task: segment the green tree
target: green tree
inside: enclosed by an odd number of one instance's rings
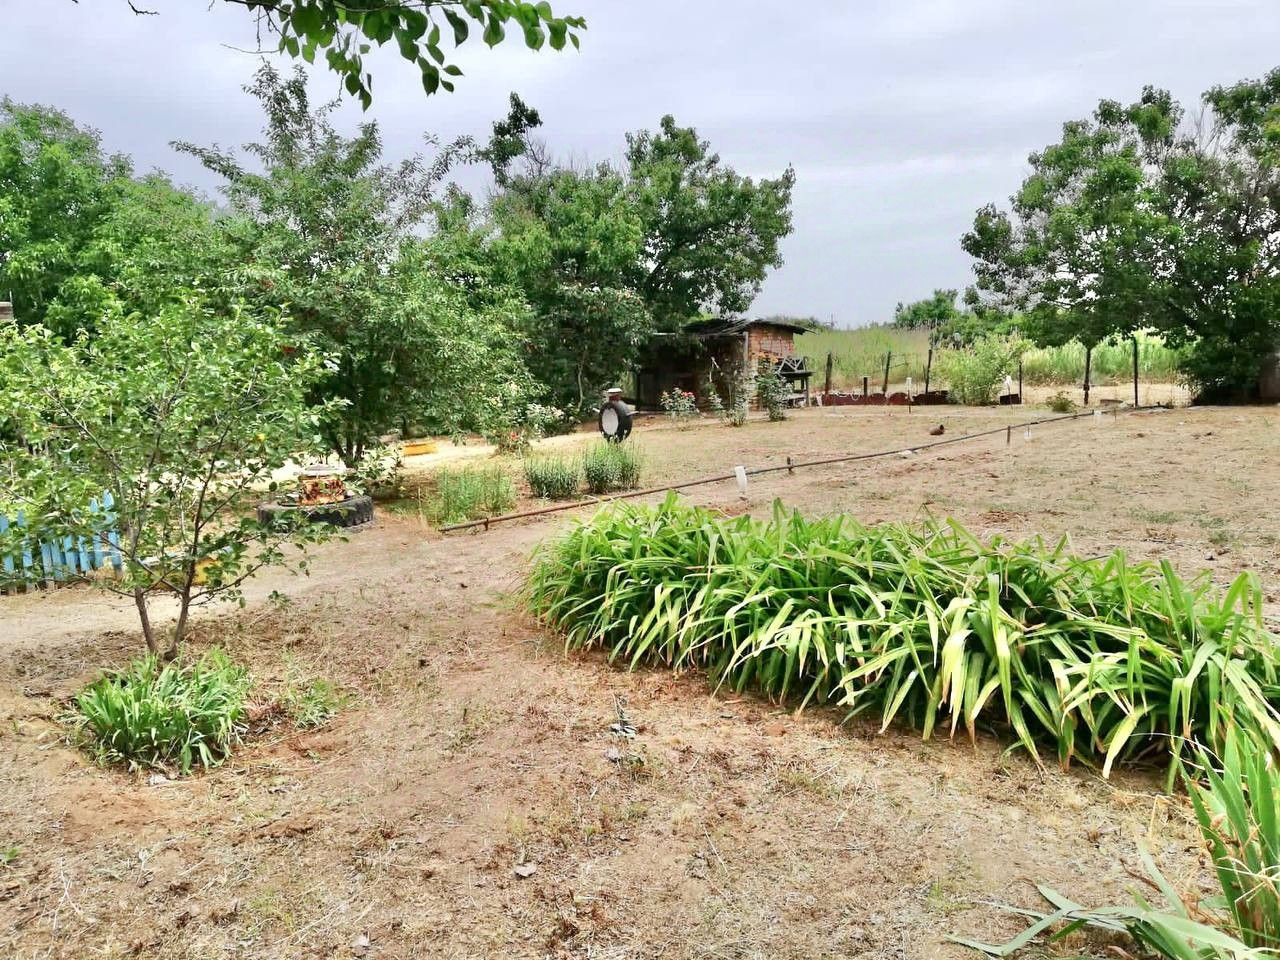
[[[1263,358],[1280,343],[1280,175],[1276,164],[1280,139],[1280,69],[1263,78],[1212,89],[1204,95],[1205,122],[1186,124],[1183,108],[1164,91],[1149,88],[1130,106],[1102,100],[1092,120],[1066,124],[1062,141],[1031,157],[1033,172],[1013,199],[1011,214],[990,206],[981,209],[962,245],[975,259],[975,301],[1023,314],[1024,331],[1039,342],[1052,344],[1078,338],[1088,349],[1104,340],[1153,329],[1173,346],[1189,346],[1181,369],[1202,398],[1242,398],[1255,389]]]
[[[452,92],[463,71],[446,56],[447,34],[456,50],[477,30],[490,48],[506,40],[508,25],[519,30],[527,48],[562,50],[568,42],[576,49],[587,22],[580,16],[557,17],[548,1],[528,2],[521,0],[220,0],[225,4],[243,8],[253,19],[258,40],[276,38],[277,50],[312,64],[321,53],[329,69],[339,77],[347,93],[359,99],[366,110],[372,103],[373,77],[363,59],[373,48],[393,43],[402,58],[419,70],[424,91],[430,96],[441,90]],[[136,15],[153,15],[158,12],[144,8],[144,0],[124,0]]]
[[[127,158],[102,154],[99,136],[53,108],[20,105],[8,100],[0,101],[0,295],[12,295],[16,317],[24,324],[44,323],[68,341],[112,308],[152,310],[193,285],[207,286],[227,265],[213,229],[214,214],[209,205],[156,174],[135,178]]]
[[[265,66],[248,89],[262,103],[267,119],[264,141],[246,147],[262,169],[247,168],[232,152],[177,143],[227,180],[225,192],[238,217],[227,223],[228,241],[238,250],[245,296],[263,305],[287,310],[295,328],[332,361],[329,377],[317,388],[316,397],[342,399],[324,425],[326,439],[344,462],[354,466],[377,436],[410,421],[444,433],[484,428],[477,411],[515,402],[509,386],[518,379],[520,343],[506,333],[520,307],[508,301],[490,310],[470,310],[467,294],[442,277],[423,275],[428,266],[418,233],[431,227],[438,205],[437,190],[454,163],[470,156],[474,146],[465,138],[445,145],[433,159],[417,155],[394,165],[384,163],[377,124],[364,123],[354,137],[341,136],[328,121],[334,103],[312,110],[301,69],[287,80]]]
[[[1246,399],[1256,387],[1263,358],[1280,347],[1280,150],[1280,68],[1262,78],[1211,89],[1203,96],[1208,121],[1184,135],[1159,165],[1157,175],[1165,214],[1173,226],[1161,265],[1153,309],[1162,335],[1174,346],[1190,344],[1182,369],[1203,399]]]
[[[792,231],[791,196],[796,176],[790,167],[779,178],[754,181],[725,166],[693,127],[679,127],[670,115],[663,117],[658,132],[641,131],[627,136],[626,167],[628,190],[644,229],[644,256],[633,264],[632,287],[643,297],[661,328],[670,330],[704,313],[735,314],[746,310],[753,301],[769,268],[781,267],[780,241]]]
[[[960,317],[961,312],[955,304],[959,295],[957,290],[936,289],[929,298],[905,304],[899,301],[894,311],[893,326],[906,329],[926,329],[931,331],[948,326]]]
[[[1153,282],[1170,223],[1160,210],[1160,195],[1147,173],[1147,164],[1169,147],[1182,112],[1166,93],[1148,88],[1139,101],[1127,108],[1113,101],[1102,101],[1091,120],[1067,122],[1060,141],[1029,157],[1032,171],[1011,202],[1012,216],[990,205],[981,209],[961,246],[975,258],[976,288],[999,306],[1022,314],[1026,334],[1041,344],[1054,345],[1077,339],[1086,346],[1086,403],[1088,399],[1088,359],[1094,346],[1109,338],[1131,335],[1151,324],[1148,308],[1154,296]]]
[[[629,134],[626,166],[602,164],[586,169],[559,169],[537,150],[529,135],[538,122],[538,115],[513,96],[512,111],[484,150],[503,188],[489,208],[497,234],[488,245],[501,281],[521,288],[533,308],[532,325],[526,332],[533,372],[550,390],[553,403],[579,415],[594,404],[600,390],[635,365],[644,351],[708,312],[738,313],[750,306],[769,267],[781,264],[779,242],[791,229],[790,198],[795,175],[788,169],[779,179],[756,182],[726,167],[692,128],[678,127],[670,116],[663,119],[659,133]]]
[[[653,333],[653,319],[643,299],[627,282],[644,253],[644,228],[621,175],[604,164],[586,172],[560,170],[524,183],[495,199],[491,213],[500,231],[488,247],[499,281],[522,290],[534,309],[522,332],[529,349],[528,363],[536,378],[549,388],[550,402],[572,416],[581,416],[596,402],[600,390],[632,365],[639,349]]]
[[[103,535],[102,517],[88,512],[90,497],[112,493],[123,568],[120,578],[93,578],[94,585],[133,597],[148,650],[172,658],[186,632],[191,606],[219,598],[236,599],[244,580],[265,565],[285,563],[284,542],[307,544],[322,536],[313,526],[266,527],[245,511],[278,468],[318,447],[319,411],[310,404],[307,392],[323,373],[319,354],[287,352],[296,343],[273,314],[209,308],[194,294],[153,314],[108,310],[93,333],[66,343],[42,325],[0,324],[0,505],[25,512],[27,528],[12,530],[0,553],[10,552],[21,533],[93,543]],[[171,592],[178,600],[177,620],[166,640],[153,622],[149,604],[157,591]]]

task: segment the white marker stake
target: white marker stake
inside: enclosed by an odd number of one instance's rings
[[[1031,429],[1029,425],[1024,431],[1024,440],[1029,441],[1031,440]]]
[[[739,465],[734,468],[734,470],[740,494],[745,497],[747,493],[747,476],[746,467]]]
[[[1101,409],[1095,409],[1093,412],[1093,418],[1096,427],[1101,421],[1102,413]]]
[[[906,379],[906,392],[909,401],[913,398],[913,378],[909,375]]]

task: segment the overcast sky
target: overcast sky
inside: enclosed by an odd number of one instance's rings
[[[1025,174],[1027,153],[1055,139],[1064,120],[1086,115],[1101,97],[1130,99],[1147,83],[1169,88],[1187,104],[1211,85],[1259,75],[1280,63],[1280,10],[1274,0],[870,0],[795,4],[770,0],[553,0],[556,12],[584,14],[589,22],[580,53],[530,53],[514,43],[491,52],[473,40],[457,56],[466,73],[455,94],[424,97],[414,70],[389,54],[375,61],[374,108],[392,160],[417,149],[422,133],[486,135],[514,89],[542,113],[544,139],[559,156],[597,160],[619,157],[625,131],[654,126],[665,112],[696,128],[732,167],[752,176],[774,176],[790,164],[796,169],[795,232],[784,244],[785,267],[770,276],[752,312],[814,314],[848,327],[888,319],[896,302],[924,297],[933,287],[964,287],[971,274],[958,240],[979,205],[1008,198]],[[192,159],[172,152],[171,139],[235,146],[255,137],[262,123],[255,104],[240,90],[257,65],[256,57],[231,48],[254,46],[252,23],[243,8],[208,0],[146,0],[160,16],[135,17],[122,0],[0,0],[0,91],[20,101],[50,103],[100,131],[108,148],[130,153],[140,169],[159,168],[211,194],[218,183]],[[335,92],[337,80],[319,68],[312,70],[317,97]],[[354,125],[361,112],[353,107],[343,114]]]

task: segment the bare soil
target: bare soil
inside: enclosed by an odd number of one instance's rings
[[[264,699],[292,672],[329,677],[349,692],[350,704],[326,727],[306,733],[279,721],[256,731],[226,765],[181,781],[97,767],[67,744],[56,721],[69,695],[103,668],[120,665],[142,649],[130,607],[79,587],[0,601],[0,857],[0,957],[155,957],[951,958],[972,955],[945,940],[948,934],[1000,940],[1021,926],[992,903],[1037,904],[1033,882],[1045,882],[1084,902],[1121,902],[1140,881],[1139,843],[1193,896],[1212,883],[1182,799],[1163,796],[1156,773],[1127,771],[1106,782],[1085,767],[1045,770],[996,742],[922,742],[917,734],[816,710],[799,715],[758,698],[715,695],[700,677],[614,670],[596,656],[571,656],[520,611],[513,597],[534,547],[584,510],[448,538],[396,516],[317,551],[308,579],[271,572],[251,585],[246,610],[203,612],[192,647],[220,645],[250,665]],[[900,456],[753,478],[744,502],[731,482],[693,489],[690,499],[729,510],[766,511],[774,496],[812,512],[846,510],[867,521],[952,515],[981,534],[1069,536],[1084,554],[1119,548],[1225,581],[1244,568],[1261,575],[1271,617],[1280,614],[1280,409],[1178,409],[1045,426]],[[1037,410],[807,410],[786,423],[676,428],[645,420],[637,433],[656,483],[795,459],[924,444],[940,422],[948,437],[1020,421]],[[633,741],[610,734],[619,702],[639,731]],[[292,598],[283,608],[266,601],[276,588]]]

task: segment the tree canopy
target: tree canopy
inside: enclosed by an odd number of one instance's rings
[[[490,206],[492,237],[488,245],[497,277],[520,288],[533,309],[528,337],[531,370],[551,391],[551,402],[567,411],[584,412],[602,388],[633,367],[657,337],[677,334],[687,322],[710,313],[736,314],[750,307],[768,269],[781,264],[780,242],[791,230],[791,193],[795,173],[788,168],[778,179],[751,180],[726,166],[692,127],[679,127],[671,116],[662,118],[658,133],[643,131],[627,135],[626,163],[574,168],[554,164],[529,137],[539,120],[537,113],[513,97],[511,116],[495,128],[494,137],[482,153],[493,165],[502,188]]]
[[[557,16],[548,1],[530,2],[523,0],[221,0],[221,4],[242,8],[253,21],[258,44],[275,43],[280,52],[312,64],[322,54],[328,69],[339,77],[344,89],[367,109],[373,99],[373,76],[364,62],[373,47],[393,44],[400,57],[418,69],[426,95],[452,90],[462,71],[446,52],[449,42],[455,50],[477,32],[491,49],[506,40],[509,26],[515,28],[529,49],[578,47],[587,22],[580,16]],[[123,0],[135,15],[158,15],[158,11],[148,9],[145,0]]]
[[[974,303],[1021,312],[1028,336],[1050,345],[1076,339],[1088,346],[1145,330],[1158,332],[1174,345],[1192,344],[1182,368],[1202,396],[1246,395],[1255,383],[1263,357],[1280,343],[1280,262],[1280,180],[1275,163],[1280,111],[1280,70],[1263,79],[1211,90],[1204,95],[1205,121],[1192,124],[1168,92],[1147,87],[1133,104],[1102,100],[1091,119],[1065,123],[1061,140],[1030,156],[1032,171],[1005,211],[991,204],[979,210],[961,245],[975,258]]]
[[[417,155],[393,164],[384,162],[377,124],[363,123],[354,137],[336,132],[329,119],[335,104],[312,107],[301,70],[286,78],[265,65],[247,90],[261,102],[267,119],[263,140],[244,148],[261,169],[247,166],[234,152],[182,143],[177,145],[226,179],[224,192],[236,216],[224,222],[242,278],[241,294],[260,305],[288,311],[293,326],[334,361],[320,392],[344,401],[324,427],[332,448],[351,465],[378,436],[411,420],[437,433],[483,430],[485,416],[496,404],[518,402],[530,385],[509,330],[519,325],[524,303],[510,295],[479,306],[469,302],[463,290],[430,269],[418,232],[431,227],[439,188],[454,164],[470,155],[473,145],[464,139],[445,144],[433,157]]]

